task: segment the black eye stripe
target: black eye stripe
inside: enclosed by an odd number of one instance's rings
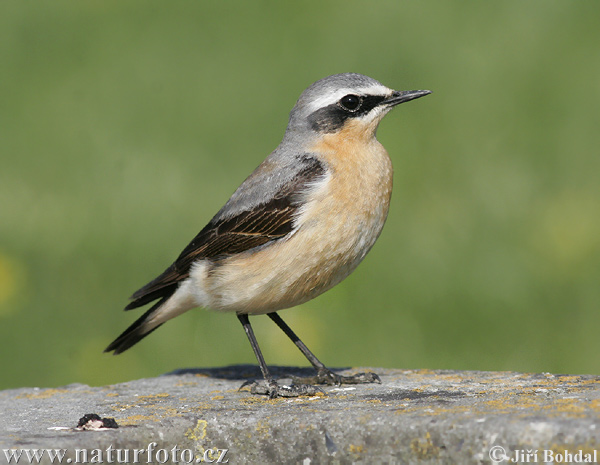
[[[370,112],[374,108],[383,102],[387,98],[384,96],[376,96],[370,95],[362,98],[362,105],[358,113],[364,114]]]
[[[344,109],[339,101],[317,110],[308,116],[308,122],[315,131],[330,133],[336,131],[342,127],[347,119],[352,118],[359,117],[368,113],[387,98],[383,96],[359,96],[362,104],[354,111]]]

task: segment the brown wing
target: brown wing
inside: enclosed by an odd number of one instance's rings
[[[243,211],[232,217],[218,220],[213,219],[190,243],[171,266],[155,279],[131,295],[132,302],[124,309],[133,309],[160,298],[168,297],[175,291],[180,281],[189,277],[190,269],[195,261],[205,259],[216,261],[225,257],[261,246],[271,241],[283,238],[293,230],[294,216],[300,206],[297,199],[309,183],[325,173],[323,166],[314,158],[304,158],[304,167],[293,180],[282,188],[272,200],[255,206],[251,209]]]

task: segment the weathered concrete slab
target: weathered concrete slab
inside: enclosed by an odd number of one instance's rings
[[[502,449],[517,459],[528,451],[537,456],[521,457],[520,463],[541,463],[552,454],[581,454],[582,459],[600,450],[600,377],[500,372],[472,372],[374,369],[382,378],[382,384],[322,387],[326,395],[307,398],[270,400],[238,389],[244,380],[261,375],[253,366],[234,366],[225,368],[189,370],[160,377],[101,387],[71,385],[55,389],[25,388],[0,392],[0,449],[65,449],[72,463],[86,458],[82,449],[86,449],[88,462],[100,458],[105,463],[136,463],[134,450],[138,449],[137,463],[147,463],[149,446],[154,463],[170,463],[175,455],[181,464],[219,458],[217,450],[228,450],[223,459],[232,463],[419,463],[470,464],[493,463],[490,458],[502,458]],[[59,427],[75,427],[80,417],[89,413],[115,418],[121,428],[107,431],[77,431],[51,429]],[[311,375],[312,370],[274,367],[275,375]],[[5,451],[0,450],[0,464],[8,461]],[[24,450],[20,463],[29,463]],[[43,463],[51,463],[45,451]]]

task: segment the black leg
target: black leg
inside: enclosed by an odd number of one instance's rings
[[[274,380],[269,371],[261,351],[258,344],[251,325],[247,314],[237,314],[238,318],[242,324],[257,359],[260,366],[261,371],[266,382],[270,386],[275,383],[276,384]]]
[[[335,374],[330,370],[321,362],[317,358],[307,347],[286,323],[282,319],[276,312],[267,314],[278,326],[294,343],[317,371],[317,376],[313,378],[302,379],[302,382],[306,382],[318,384],[345,384],[378,383],[382,382],[376,373],[360,373],[350,376],[343,376]]]
[[[278,326],[294,343],[308,360],[316,370],[318,370],[326,368],[324,364],[317,359],[317,358],[307,347],[286,323],[282,319],[276,312],[267,314]]]
[[[238,318],[242,324],[260,366],[260,368],[266,383],[266,387],[264,388],[255,383],[252,385],[251,392],[254,394],[265,394],[272,398],[279,397],[293,397],[305,395],[314,395],[322,391],[313,386],[300,384],[289,386],[280,385],[274,380],[269,371],[255,336],[247,314],[237,314]]]

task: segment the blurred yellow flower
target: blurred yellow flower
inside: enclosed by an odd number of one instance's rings
[[[13,260],[7,257],[0,252],[0,316],[6,315],[15,310],[16,306],[11,304],[18,291],[21,286],[21,277],[22,275],[19,264]]]

